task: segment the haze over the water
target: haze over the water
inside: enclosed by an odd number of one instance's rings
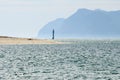
[[[0,35],[8,36],[25,37],[36,37],[40,28],[46,24],[50,21],[55,20],[57,18],[65,18],[69,16],[75,12],[77,10],[81,8],[94,9],[100,9],[109,11],[112,10],[120,10],[120,0],[0,0]]]

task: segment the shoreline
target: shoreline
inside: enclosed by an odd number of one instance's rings
[[[75,41],[76,43],[77,40],[84,41],[120,41],[120,39],[113,39],[115,38],[111,39],[54,39],[56,40],[48,39],[39,39],[35,38],[37,39],[33,38],[26,38],[12,37],[4,36],[0,36],[0,45],[18,45],[27,44],[25,45],[30,44],[66,44],[73,43]]]

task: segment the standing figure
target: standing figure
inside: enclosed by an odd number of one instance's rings
[[[55,32],[53,28],[52,35],[52,36],[53,41],[55,37],[54,36]]]

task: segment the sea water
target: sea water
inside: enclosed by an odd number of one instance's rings
[[[120,78],[120,40],[74,40],[70,40],[69,43],[65,44],[52,44],[46,45],[48,44],[34,45],[0,45],[0,80],[119,80]],[[67,42],[69,41],[65,41],[63,42]]]

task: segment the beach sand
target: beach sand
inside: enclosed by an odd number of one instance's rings
[[[62,43],[55,40],[45,39],[40,39],[26,38],[18,38],[12,37],[0,36],[0,44],[60,44]]]

